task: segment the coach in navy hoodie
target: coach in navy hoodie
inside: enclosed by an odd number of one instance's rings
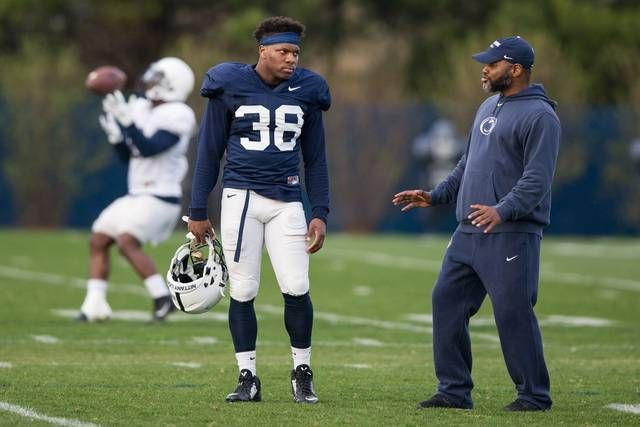
[[[504,358],[517,392],[517,398],[503,409],[510,411],[535,411],[551,409],[550,382],[543,354],[542,338],[533,308],[537,299],[540,245],[543,228],[549,223],[552,179],[554,174],[561,130],[554,103],[547,96],[542,85],[530,84],[531,69],[534,62],[534,51],[524,39],[517,36],[495,40],[487,50],[472,57],[483,64],[481,79],[484,90],[498,93],[488,98],[477,111],[465,153],[450,175],[432,191],[408,190],[396,194],[392,200],[395,205],[405,204],[402,210],[456,202],[458,226],[451,239],[432,296],[435,371],[439,381],[436,394],[429,399],[419,403],[418,408],[472,408],[471,391],[473,387],[471,376],[472,359],[469,332],[469,318],[477,312],[487,294],[491,300]]]

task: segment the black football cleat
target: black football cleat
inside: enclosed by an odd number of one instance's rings
[[[521,399],[517,399],[503,408],[505,411],[512,412],[538,411],[545,411],[550,408],[541,408],[534,404],[530,402]]]
[[[248,402],[250,401],[257,402],[261,401],[261,384],[259,378],[253,375],[249,369],[242,369],[240,373],[237,387],[234,391],[226,396],[226,402]]]
[[[417,409],[437,408],[460,409],[471,409],[457,403],[451,400],[440,394],[436,394],[429,399],[419,402],[417,405]]]
[[[314,404],[318,402],[319,399],[315,393],[313,385],[313,373],[310,367],[305,364],[303,364],[296,367],[291,373],[292,394],[295,402],[300,403]]]
[[[163,296],[153,300],[153,305],[152,322],[161,322],[165,320],[169,314],[176,310],[176,308],[174,305],[170,296]]]
[[[74,321],[79,322],[88,322],[89,320],[87,316],[82,312],[80,312],[74,319]]]

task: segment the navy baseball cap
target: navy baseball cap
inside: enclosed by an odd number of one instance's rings
[[[521,64],[525,69],[529,69],[533,66],[535,57],[534,51],[531,45],[525,40],[519,36],[514,36],[503,38],[496,40],[483,52],[472,55],[472,58],[481,63],[488,64],[501,60],[505,60],[515,64]]]

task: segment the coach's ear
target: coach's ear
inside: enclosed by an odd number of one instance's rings
[[[511,71],[512,75],[517,78],[523,75],[524,69],[524,68],[521,64],[517,63],[515,63],[512,68]]]

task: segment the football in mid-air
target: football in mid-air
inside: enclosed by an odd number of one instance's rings
[[[101,66],[90,72],[87,76],[85,83],[86,88],[99,95],[105,95],[120,89],[125,85],[127,78],[126,74],[120,68],[113,66]]]

